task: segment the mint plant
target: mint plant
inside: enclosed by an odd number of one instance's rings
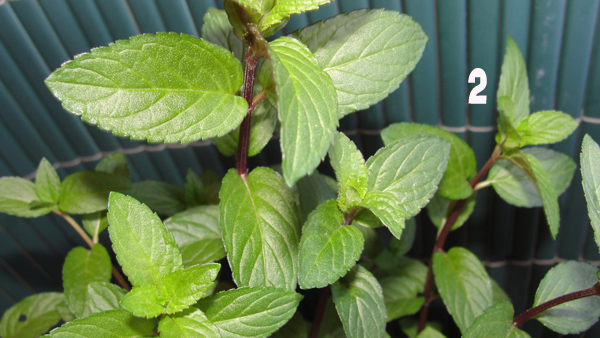
[[[37,337],[48,332],[47,337],[259,337],[295,335],[302,337],[387,337],[386,324],[397,319],[408,337],[444,337],[445,329],[428,320],[428,306],[440,297],[464,337],[529,337],[518,325],[531,318],[564,335],[587,330],[600,317],[600,291],[596,267],[584,262],[565,262],[552,269],[540,284],[532,309],[516,317],[510,300],[487,273],[479,259],[463,247],[443,248],[450,232],[464,224],[474,210],[476,191],[491,186],[506,202],[523,207],[543,207],[553,237],[559,230],[558,196],[567,188],[577,165],[567,156],[546,148],[523,148],[559,142],[575,130],[577,122],[559,111],[529,113],[526,66],[516,44],[509,38],[498,91],[498,131],[495,150],[478,173],[474,153],[462,139],[438,127],[404,123],[391,125],[381,132],[385,146],[366,160],[351,139],[337,129],[340,118],[381,101],[405,79],[421,57],[427,38],[419,25],[406,15],[384,10],[362,10],[340,15],[285,36],[267,40],[294,14],[318,8],[329,0],[226,0],[224,11],[210,9],[205,16],[201,39],[177,33],[145,34],[95,49],[64,64],[45,81],[67,110],[117,135],[157,142],[186,142],[209,138],[225,156],[236,156],[236,165],[221,179],[212,174],[188,172],[184,187],[153,181],[130,182],[126,158],[120,153],[104,158],[93,171],[78,172],[61,180],[49,162],[42,159],[34,182],[15,177],[0,178],[0,211],[22,217],[37,217],[50,213],[61,215],[85,241],[90,248],[75,247],[66,258],[63,269],[63,291],[31,295],[8,310],[0,322],[0,337]],[[600,147],[586,135],[581,162],[584,187],[594,232],[600,231]],[[415,240],[415,216],[424,208],[439,230],[429,266],[406,255]],[[249,168],[248,157],[258,154],[277,132],[282,154],[282,166]],[[299,306],[315,287],[320,289],[314,312],[300,310]],[[327,155],[336,179],[315,170]],[[112,247],[105,247],[98,236],[107,228]],[[382,249],[379,236],[389,231],[390,244]],[[112,265],[109,248],[115,253],[119,266]]]

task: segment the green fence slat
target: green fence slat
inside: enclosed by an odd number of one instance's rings
[[[50,73],[41,56],[33,43],[18,20],[11,8],[10,4],[0,6],[0,38],[38,96],[47,108],[49,113],[58,124],[61,129],[68,140],[80,155],[91,155],[98,151],[93,141],[79,120],[73,115],[65,114],[59,102],[52,95],[45,85],[43,81]]]
[[[533,18],[531,24],[531,33],[530,50],[528,64],[528,73],[530,89],[531,103],[531,112],[554,109],[555,91],[556,87],[560,53],[561,40],[566,6],[565,0],[534,0],[534,7]]]
[[[89,43],[92,48],[107,45],[114,40],[113,39],[94,1],[95,0],[68,0],[70,7],[86,37]]]
[[[284,26],[282,31],[284,35],[287,35],[291,33],[308,25],[309,23],[306,13],[302,13],[298,14],[295,14],[290,16],[288,23]]]
[[[29,289],[19,282],[19,281],[9,270],[11,267],[6,266],[6,263],[3,258],[0,258],[0,287],[8,292],[8,296],[13,300],[17,302],[30,295],[35,291]],[[3,314],[8,308],[8,307],[4,308],[0,308]],[[4,244],[4,240],[0,236],[0,244]],[[6,257],[2,255],[1,257]]]
[[[182,177],[186,177],[188,169],[192,170],[199,176],[204,170],[198,161],[195,154],[192,149],[193,146],[188,146],[186,147],[178,148],[174,148],[168,149],[170,155],[175,163],[176,167],[179,171],[179,173]]]
[[[14,171],[16,175],[23,176],[28,174],[35,170],[37,166],[26,154],[21,146],[14,138],[9,130],[0,122],[0,143],[3,147],[0,147],[0,154]]]
[[[168,30],[171,31],[195,36],[199,36],[199,31],[200,27],[197,29],[192,18],[185,0],[154,0],[156,1]]]
[[[69,55],[75,55],[89,51],[90,47],[88,42],[83,32],[66,1],[67,0],[38,0],[39,5],[42,7],[48,19],[51,23],[56,33],[60,38],[63,45]]]
[[[330,17],[337,15],[339,12],[337,4],[337,0],[328,4],[320,6],[318,10],[308,12],[307,15],[309,23],[316,23],[317,21],[324,20]]]
[[[596,28],[594,42],[588,74],[586,86],[586,93],[583,114],[584,117],[600,118],[600,95],[596,94],[600,92],[600,24],[596,24]],[[600,124],[599,120],[596,124]]]
[[[428,39],[422,58],[409,76],[411,86],[410,90],[412,106],[412,117],[415,122],[433,125],[437,125],[439,121],[438,65],[437,60],[437,41],[435,13],[435,5],[433,1],[411,0],[404,0],[403,3],[405,12],[421,25]]]
[[[561,226],[557,237],[558,247],[558,257],[566,259],[578,259],[583,252],[586,234],[588,236],[593,235],[590,227],[586,201],[581,183],[582,179],[579,163],[580,163],[579,156],[580,152],[578,152],[574,159],[578,166],[570,185],[565,194],[568,198],[567,202],[563,209],[564,216],[562,217]],[[580,132],[578,136],[576,145],[578,149],[581,149],[581,143],[584,135],[588,134],[595,140],[600,140],[600,129],[598,125],[582,122],[580,125]]]
[[[28,154],[31,159],[37,159],[45,157],[53,163],[57,160],[55,154],[43,140],[14,100],[8,93],[4,85],[0,81],[0,107],[3,107],[0,111],[0,123],[3,123],[8,129],[16,132],[14,136],[18,143],[25,147],[24,151]]]
[[[96,4],[111,35],[113,40],[123,39],[127,39],[131,36],[139,34],[139,30],[132,16],[128,5],[125,0],[96,0]]]
[[[355,10],[364,8],[368,8],[371,6],[370,5],[368,0],[344,0],[338,2],[338,7],[340,12],[345,13]]]
[[[498,69],[500,69],[506,47],[506,43],[508,36],[511,36],[517,44],[526,61],[528,58],[531,9],[532,5],[530,0],[503,0],[501,3],[502,9],[501,28],[500,35],[501,33],[499,60]],[[497,84],[492,85],[497,86]]]
[[[583,105],[586,81],[590,60],[594,36],[594,24],[597,20],[597,16],[600,0],[591,1],[572,1],[567,3],[567,10],[563,35],[556,98],[556,109],[568,114],[575,118],[579,117]],[[551,146],[555,150],[566,153],[572,156],[579,153],[581,149],[575,149],[576,133],[572,133],[567,139]]]
[[[496,91],[499,75],[498,77],[497,67],[499,54],[498,45],[498,30],[500,11],[500,1],[485,1],[469,0],[468,5],[468,62],[469,60],[468,72],[472,71],[476,68],[480,68],[484,70],[487,80],[487,84],[484,90],[479,93],[487,97],[487,104],[468,104],[468,116],[469,124],[475,126],[484,126],[486,127],[495,125],[495,114],[494,109],[496,98]],[[469,94],[475,85],[479,84],[479,82],[467,85]]]
[[[10,4],[13,10],[35,45],[46,63],[50,69],[54,69],[59,68],[62,63],[69,58],[66,50],[62,45],[61,41],[55,33],[50,22],[37,2],[31,1],[20,1]]]
[[[184,182],[184,176],[180,175],[180,174],[174,163],[174,162],[169,153],[165,148],[163,150],[155,152],[150,152],[149,154],[154,164],[158,171],[160,176],[160,180],[181,186],[183,186]]]
[[[210,0],[188,0],[188,5],[196,27],[199,33],[201,34],[201,30],[204,24],[203,18],[208,9],[212,7],[215,8],[217,7],[215,2]]]
[[[155,33],[161,31],[167,31],[165,24],[162,19],[159,9],[154,1],[144,0],[127,0],[141,33]]]
[[[466,51],[467,47],[466,42],[467,35],[465,18],[466,16],[466,0],[456,0],[454,1],[441,1],[437,2],[438,46],[438,52],[440,72],[441,110],[441,121],[443,125],[455,127],[461,127],[466,125],[466,108],[467,100],[466,85],[467,77],[466,62],[467,58]]]
[[[71,58],[55,33],[50,23],[45,14],[40,6],[33,5],[37,3],[30,1],[21,1],[13,4],[14,10],[43,57],[46,64],[52,69],[56,69],[64,62]],[[99,134],[93,129],[88,129],[92,137],[98,146],[104,151],[114,150],[118,148],[118,144],[113,135],[105,132]]]

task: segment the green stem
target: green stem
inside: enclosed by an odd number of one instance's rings
[[[435,252],[442,251],[447,237],[466,203],[468,199],[462,199],[455,204],[447,220],[442,226],[441,230],[438,234],[435,245],[433,250],[432,257]],[[419,334],[426,326],[429,305],[434,299],[431,294],[434,283],[434,278],[431,259],[428,266],[428,270],[424,290],[425,303],[421,309],[419,320],[418,331]],[[475,188],[491,168],[495,162],[500,159],[501,151],[502,150],[501,146],[496,146],[491,156],[474,178],[470,184],[472,188]]]
[[[62,217],[66,222],[70,224],[73,228],[87,244],[91,249],[97,241],[93,241],[81,226],[69,215],[59,210],[55,209],[54,208],[53,212],[58,215]],[[112,270],[112,275],[122,288],[128,291],[132,289],[131,288],[125,279],[119,271],[113,265]]]
[[[597,283],[591,287],[587,289],[582,290],[573,292],[556,298],[548,301],[528,310],[514,319],[513,324],[513,328],[518,326],[527,320],[532,318],[541,313],[551,308],[561,304],[575,300],[592,296],[600,296],[600,283]]]

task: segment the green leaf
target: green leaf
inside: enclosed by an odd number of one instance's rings
[[[435,136],[429,135],[418,135],[401,139],[393,142],[378,151],[375,155],[368,159],[367,164],[369,175],[368,186],[370,191],[392,192],[401,203],[401,210],[405,218],[409,218],[417,214],[421,208],[425,206],[433,196],[446,168],[451,144]]]
[[[537,207],[543,205],[539,192],[527,173],[526,173],[514,163],[507,160],[499,160],[491,169],[487,179],[484,183],[492,185],[497,193],[501,197],[508,203],[522,207]],[[533,156],[538,160],[554,186],[557,195],[561,195],[569,185],[576,168],[575,162],[568,156],[550,149],[540,148],[528,148],[523,150],[523,153]]]
[[[493,300],[494,304],[495,304],[502,301],[506,301],[511,302],[510,298],[506,293],[493,278],[489,278],[492,284],[493,294]]]
[[[506,301],[495,303],[495,304],[487,308],[480,316],[475,319],[471,325],[466,331],[462,337],[466,338],[497,337],[495,338],[509,337],[512,327],[514,311],[511,303]]]
[[[261,19],[259,26],[259,30],[262,32],[267,31],[270,27],[281,24],[282,22],[286,22],[290,15],[313,10],[324,4],[330,3],[333,0],[280,0],[275,2],[275,4],[268,14]]]
[[[53,210],[45,206],[39,207],[33,207],[31,206],[37,203],[41,203],[38,198],[36,191],[36,185],[32,182],[19,177],[0,177],[0,212],[7,213],[7,214],[22,217],[38,217],[49,213]]]
[[[403,257],[398,262],[397,266],[390,275],[384,277],[379,280],[383,293],[385,304],[387,311],[387,318],[388,322],[404,316],[411,315],[419,311],[425,301],[424,297],[417,295],[423,292],[428,268],[422,263],[413,259]]]
[[[346,14],[338,15],[328,20],[319,22],[294,33],[293,36],[303,42],[313,52],[321,67],[331,78],[337,94],[340,116],[366,108],[382,100],[399,87],[399,85],[414,68],[422,55],[427,39],[420,25],[407,16],[394,11],[376,10],[359,10]]]
[[[78,317],[83,317],[88,316],[91,312],[87,304],[88,302],[87,293],[89,284],[95,282],[110,282],[111,277],[112,265],[108,251],[100,244],[96,244],[89,250],[79,247],[72,249],[67,256],[63,268],[63,285],[67,302],[72,312]]]
[[[206,40],[214,44],[222,47],[232,52],[238,60],[242,60],[244,53],[244,48],[242,40],[234,34],[233,27],[230,23],[227,14],[224,10],[219,10],[215,8],[209,8],[203,18],[204,24],[202,27],[202,37]]]
[[[203,297],[213,284],[213,282],[216,278],[220,268],[220,264],[214,263],[200,265],[195,265],[185,269],[181,269],[167,275],[162,286],[163,295],[167,296],[168,300],[164,305],[166,313],[170,314],[179,312],[186,309],[197,302],[197,300]]]
[[[93,237],[95,242],[97,242],[98,237],[100,233],[108,227],[107,212],[105,211],[100,211],[89,214],[82,215],[82,220],[83,226],[89,235]]]
[[[336,177],[339,184],[339,190],[338,203],[342,211],[348,211],[351,206],[359,204],[364,197],[367,191],[367,186],[368,174],[366,165],[362,155],[355,145],[345,134],[339,132],[335,134],[333,143],[329,149],[330,162],[335,172]]]
[[[291,186],[299,179],[307,174],[311,173],[325,156],[334,136],[334,132],[338,125],[337,104],[334,87],[329,76],[322,70],[314,56],[302,43],[295,39],[287,37],[282,37],[268,44],[270,48],[269,52],[272,63],[272,75],[276,85],[276,99],[273,92],[268,93],[270,102],[277,102],[278,118],[281,124],[280,141],[282,152],[282,166],[286,183]],[[262,66],[266,72],[270,68]],[[264,88],[271,87],[262,83]]]
[[[507,96],[498,97],[498,116],[497,120],[498,128],[498,132],[495,137],[496,144],[502,144],[506,148],[518,148],[521,143],[521,136],[514,126],[513,122],[511,122],[511,118],[514,114],[515,106],[511,98]]]
[[[152,142],[188,142],[223,135],[238,126],[246,114],[248,104],[243,98],[235,95],[242,85],[243,77],[241,64],[231,53],[204,40],[183,34],[169,33],[135,35],[128,40],[120,40],[108,46],[94,49],[89,53],[81,54],[63,65],[46,79],[46,84],[53,94],[61,100],[65,109],[102,128],[122,136],[128,136],[134,139],[146,139]]]
[[[435,226],[439,229],[445,222],[455,205],[458,201],[448,199],[439,195],[436,193],[427,206],[427,212],[430,219]],[[474,210],[474,208],[476,201],[476,192],[470,196],[462,209],[451,230],[455,230],[462,226],[468,219]]]
[[[218,174],[211,170],[207,170],[202,173],[200,177],[205,187],[206,194],[206,198],[205,203],[208,204],[212,204],[216,205],[219,204],[219,194],[221,187],[221,178]]]
[[[95,338],[100,336],[104,338],[134,338],[151,336],[156,325],[154,321],[135,317],[130,313],[124,310],[113,310],[95,314],[88,317],[77,319],[62,326],[50,332],[50,334],[43,337],[70,338]]]
[[[459,247],[454,247],[448,253],[436,252],[433,257],[433,270],[436,285],[449,313],[451,314],[455,322],[463,334],[469,328],[477,316],[482,314],[485,309],[493,304],[493,293],[490,279],[483,266],[477,257],[467,250]]]
[[[535,296],[534,303],[534,307],[565,294],[589,288],[598,282],[596,274],[597,268],[586,262],[568,261],[567,262],[559,264],[552,268],[541,281]],[[562,334],[575,334],[585,331],[598,321],[600,314],[600,298],[596,296],[592,296],[564,303],[547,310],[536,317],[541,323],[550,329]]]
[[[162,223],[159,217],[146,206],[138,202],[134,198],[117,193],[112,193],[109,198],[108,227],[109,232],[117,258],[125,273],[134,287],[138,286],[155,285],[167,275],[179,269],[182,265],[181,255],[173,237]]]
[[[373,259],[379,255],[382,250],[381,247],[381,241],[378,234],[374,229],[361,226],[357,226],[353,224],[352,225],[360,231],[363,237],[364,243],[364,249],[361,255],[368,258]]]
[[[225,291],[203,299],[198,303],[198,307],[205,313],[207,317],[219,330],[222,338],[267,337],[285,324],[294,314],[303,295],[294,292],[282,290],[270,287],[264,288],[251,288],[247,287]]]
[[[390,192],[369,191],[359,205],[368,209],[379,218],[381,222],[385,225],[396,238],[400,240],[404,225],[404,220],[405,218],[402,212],[402,206],[394,194]]]
[[[352,226],[344,225],[344,215],[337,207],[336,200],[329,200],[322,204],[310,214],[302,230],[300,246],[299,286],[304,289],[324,287],[336,281],[352,267],[360,257],[363,250],[364,239],[360,231]]]
[[[558,201],[558,196],[552,181],[539,161],[532,155],[526,154],[528,160],[535,175],[537,186],[542,200],[544,212],[553,238],[555,239],[559,229],[560,223],[560,217]],[[571,178],[567,179],[570,183]]]
[[[271,139],[275,130],[277,119],[277,111],[266,99],[259,104],[252,113],[248,150],[248,156],[252,157],[260,153]],[[239,128],[236,128],[224,136],[212,139],[212,141],[223,155],[228,156],[232,156],[236,154],[238,146],[239,132]]]
[[[197,308],[191,306],[188,310],[173,315],[161,317],[158,328],[161,337],[168,338],[216,338],[221,337],[217,328],[213,323],[209,321],[205,314]]]
[[[183,265],[188,266],[206,263],[219,260],[226,255],[219,226],[219,207],[215,205],[205,205],[203,206],[197,206],[176,214],[164,222],[165,225],[173,236],[181,252]]]
[[[441,128],[423,124],[411,123],[400,123],[393,124],[382,130],[381,136],[386,146],[396,140],[413,135],[426,134],[431,135],[435,135],[449,142],[451,146],[446,170],[438,188],[437,194],[447,198],[456,200],[468,198],[472,193],[472,189],[469,183],[468,179],[475,174],[476,168],[476,162],[474,153],[467,143],[454,134]]]
[[[138,317],[152,318],[160,315],[166,312],[163,305],[165,298],[161,294],[157,286],[155,285],[143,285],[139,286],[134,286],[130,292],[129,292],[122,298],[120,303],[123,308]]]
[[[162,215],[171,215],[181,211],[185,210],[186,206],[185,195],[184,189],[179,186],[160,181],[146,180],[148,181],[141,181],[134,184],[130,192],[130,195],[142,203],[146,204],[152,211]]]
[[[521,137],[520,147],[531,145],[550,144],[555,143],[564,139],[572,133],[578,126],[578,122],[569,115],[557,111],[541,111],[532,114],[518,124],[516,128]]]
[[[125,156],[121,153],[117,152],[108,156],[104,158],[96,165],[95,170],[119,175],[124,177],[128,179],[130,178],[130,172],[128,163]]]
[[[35,338],[45,333],[60,321],[61,317],[57,310],[58,307],[65,303],[65,298],[62,293],[52,292],[46,292],[32,295],[24,299],[12,306],[4,313],[0,322],[0,336],[4,338]]]
[[[90,314],[113,310],[121,309],[120,301],[127,292],[122,288],[116,285],[106,282],[93,282],[88,284],[86,297],[87,301],[86,306],[89,310]]]
[[[427,326],[423,331],[416,336],[416,338],[444,338],[447,336],[445,336],[440,332],[434,328],[430,326]]]
[[[316,171],[311,174],[300,179],[295,185],[297,196],[297,203],[299,207],[301,215],[301,219],[300,224],[304,224],[306,219],[311,212],[324,202],[331,199],[335,199],[337,194],[337,189],[332,189],[329,182],[337,184],[335,180]]]
[[[276,332],[269,337],[274,338],[309,338],[309,332],[311,327],[309,322],[305,320],[300,312],[296,310],[296,312],[290,320]]]
[[[220,264],[207,264],[205,265],[197,265],[184,269],[180,269],[161,278],[157,281],[155,285],[148,285],[134,286],[132,290],[122,298],[121,305],[136,316],[151,318],[162,314],[172,314],[177,313],[186,309],[197,302],[208,290],[212,286],[220,267]]]
[[[367,270],[360,265],[356,265],[347,275],[331,286],[333,300],[347,336],[351,338],[362,337],[376,338],[381,337],[385,337],[385,329],[387,314],[382,293],[381,287],[373,275]]]
[[[195,174],[194,170],[188,169],[186,176],[186,180],[184,186],[184,196],[186,204],[189,207],[204,204],[206,197],[206,190],[204,184],[199,176]]]
[[[69,175],[63,180],[61,190],[59,209],[67,213],[74,214],[87,214],[99,211],[106,210],[108,205],[108,196],[111,191],[115,191],[125,193],[129,192],[132,186],[129,180],[119,175],[96,171],[82,171]]]
[[[583,140],[581,160],[581,169],[583,181],[582,185],[584,190],[588,208],[588,214],[591,221],[591,225],[594,231],[594,238],[600,249],[600,148],[596,142],[588,135],[585,135]]]
[[[529,103],[530,99],[526,65],[522,55],[515,41],[509,35],[506,45],[506,52],[502,66],[500,79],[498,87],[497,96],[499,98],[506,96],[510,98],[514,104],[514,112],[506,115],[512,125],[516,125],[523,120],[529,115]]]
[[[36,184],[35,182],[37,196],[42,203],[47,203],[55,205],[58,203],[59,199],[61,186],[60,183],[60,179],[56,171],[50,163],[49,161],[43,158],[38,166],[36,174]]]
[[[297,281],[298,267],[298,245],[300,238],[300,228],[298,223],[294,201],[289,189],[279,174],[268,168],[260,167],[253,170],[248,176],[240,177],[234,169],[230,170],[223,179],[223,185],[220,192],[220,218],[219,222],[225,247],[237,286],[273,286],[294,291]]]
[[[414,218],[412,218],[405,221],[405,228],[402,236],[400,240],[392,239],[390,241],[390,251],[398,258],[404,256],[412,248],[416,235],[416,222]]]
[[[531,336],[529,334],[524,331],[520,330],[516,328],[513,328],[510,332],[508,336],[508,338],[531,338]]]

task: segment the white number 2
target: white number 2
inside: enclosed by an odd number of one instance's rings
[[[486,74],[484,70],[480,68],[476,68],[471,71],[468,79],[468,83],[475,83],[475,79],[478,78],[480,79],[480,83],[471,90],[468,101],[468,104],[486,104],[487,99],[487,95],[479,95],[485,88],[487,84],[487,78]]]

